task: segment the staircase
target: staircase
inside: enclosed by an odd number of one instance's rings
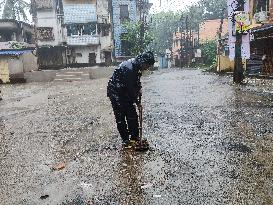
[[[78,81],[82,81],[90,79],[89,71],[87,70],[59,70],[56,74],[56,76],[54,80],[54,82],[65,82]]]

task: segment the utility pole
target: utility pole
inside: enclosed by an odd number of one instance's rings
[[[182,63],[183,53],[183,37],[184,23],[184,18],[182,13],[180,20],[181,22],[180,30],[179,28],[180,32],[179,30],[180,34],[180,66],[182,69],[183,65]]]
[[[186,41],[185,45],[186,43],[185,47],[186,61],[187,67],[189,64],[188,60],[189,50],[189,32],[188,28],[189,30],[188,25],[188,15],[187,15],[185,20],[186,28]]]
[[[241,84],[242,83],[244,78],[243,71],[242,57],[241,53],[242,39],[242,31],[236,31],[235,51],[235,58],[234,67],[233,78],[233,82],[237,84]],[[244,11],[244,8],[245,0],[237,0],[237,6],[236,11]],[[235,14],[234,12],[233,19],[235,25],[236,25],[235,18]]]
[[[192,61],[192,57],[193,45],[192,32],[193,34],[192,29],[192,25],[193,24],[189,23],[189,51],[188,62],[188,66],[189,68]]]
[[[222,9],[221,17],[220,26],[218,36],[218,41],[217,56],[217,71],[219,67],[219,71],[220,69],[221,61],[220,63],[221,58],[220,58],[222,47],[222,38],[223,26],[224,14],[225,8]]]

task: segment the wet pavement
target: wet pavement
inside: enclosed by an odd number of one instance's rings
[[[272,82],[268,81],[264,84],[252,81],[246,86],[233,85],[231,76],[220,76],[209,73],[203,73],[199,70],[174,70],[157,71],[143,78],[144,96],[144,135],[149,141],[152,149],[144,153],[136,153],[122,150],[109,101],[106,97],[107,78],[93,80],[70,82],[35,83],[12,85],[1,85],[3,99],[0,103],[0,205],[13,205],[60,204],[64,205],[111,204],[198,204],[273,204],[273,89]]]

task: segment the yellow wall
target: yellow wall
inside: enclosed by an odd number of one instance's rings
[[[217,56],[217,62],[218,60],[217,66],[217,70],[218,72],[223,71],[227,72],[229,71],[233,71],[234,69],[234,61],[229,59],[229,57],[228,56],[224,56],[220,55],[221,56]],[[243,68],[246,69],[246,60],[243,60]]]
[[[218,57],[217,70],[218,72],[223,71],[233,71],[234,69],[234,61],[231,61],[228,56],[223,56],[221,55],[219,56]]]
[[[10,82],[9,77],[8,63],[6,59],[0,58],[0,78],[3,82],[4,83]]]

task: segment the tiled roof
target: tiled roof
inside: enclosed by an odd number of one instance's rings
[[[95,22],[97,21],[96,10],[96,5],[90,4],[67,4],[69,5],[64,5],[64,22],[65,24],[74,23],[82,23]]]

